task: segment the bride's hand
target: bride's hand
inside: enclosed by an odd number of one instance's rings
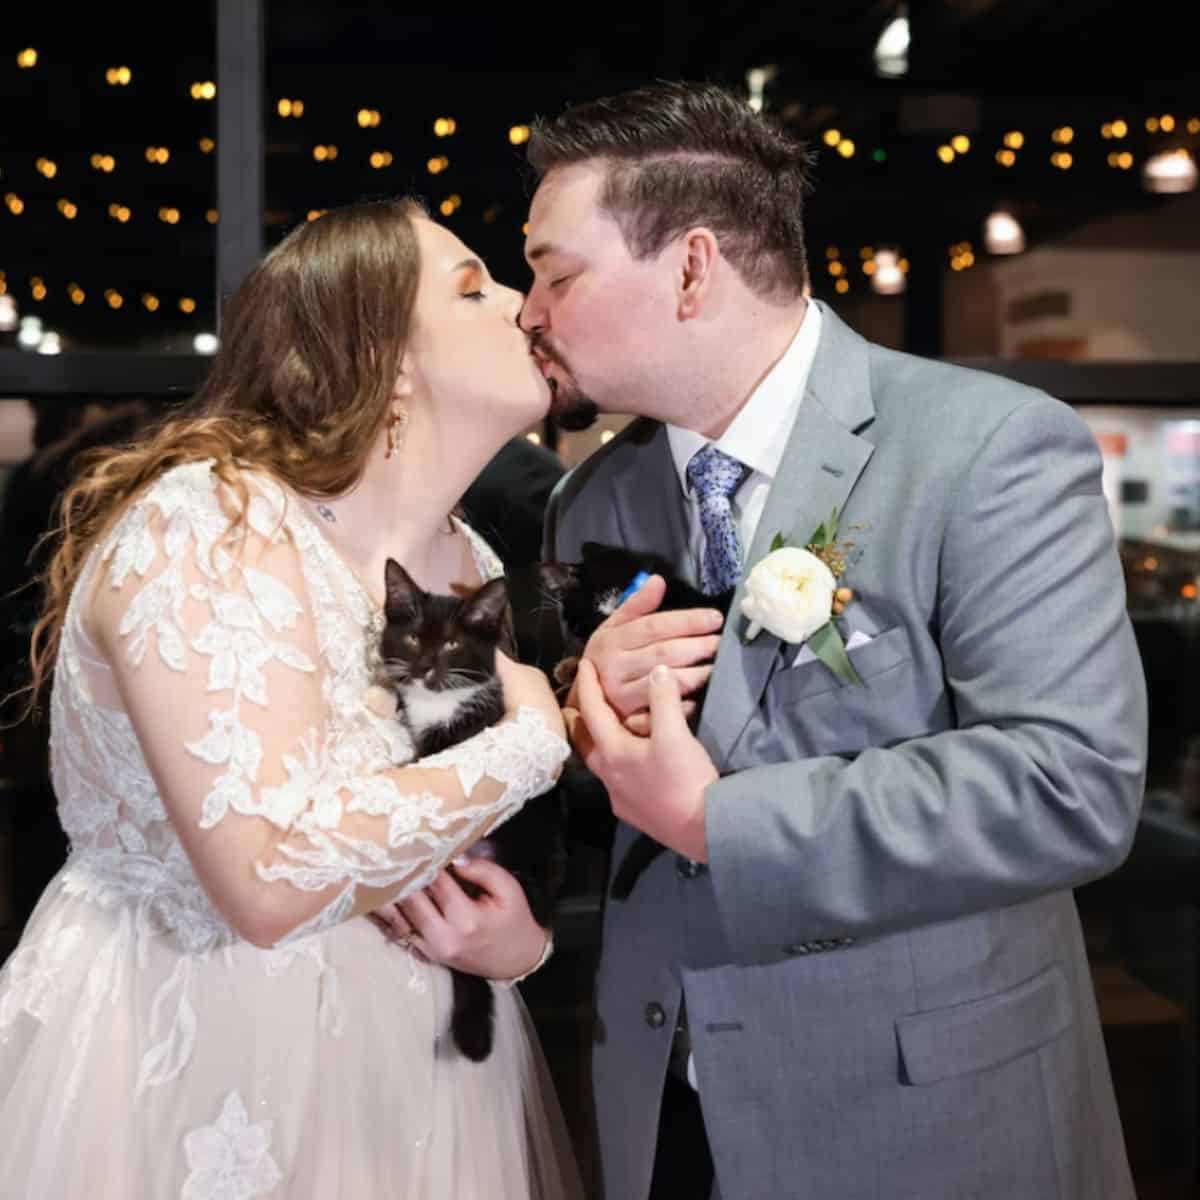
[[[519,664],[497,650],[496,655],[496,670],[502,684],[506,710],[509,715],[513,715],[522,707],[533,707],[543,715],[551,729],[565,738],[565,731],[560,708],[547,678],[540,669]]]
[[[442,871],[428,887],[395,906],[411,933],[400,938],[431,961],[494,980],[511,979],[523,974],[540,958],[549,933],[535,922],[520,884],[506,869],[487,859],[469,857],[457,860],[452,871]],[[471,898],[455,879],[455,874],[481,891],[477,898]]]

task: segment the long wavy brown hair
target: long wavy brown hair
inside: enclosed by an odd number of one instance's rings
[[[68,602],[89,552],[144,490],[169,469],[189,461],[212,460],[214,471],[239,500],[233,528],[243,520],[248,496],[241,473],[246,467],[267,472],[303,494],[316,497],[340,494],[356,484],[389,415],[390,400],[410,331],[420,264],[413,219],[427,215],[417,200],[405,199],[359,203],[333,210],[297,228],[267,254],[232,297],[224,315],[222,341],[204,385],[183,415],[170,419],[138,444],[92,452],[63,498],[57,527],[50,534],[57,544],[43,577],[44,603],[31,640],[29,706],[33,709],[55,663]]]

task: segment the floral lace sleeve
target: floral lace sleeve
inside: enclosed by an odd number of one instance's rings
[[[427,885],[451,857],[552,785],[567,754],[566,743],[535,709],[526,709],[451,750],[408,767],[396,767],[399,728],[366,708],[368,626],[303,530],[285,519],[286,501],[274,485],[254,482],[245,531],[232,541],[217,482],[205,464],[172,471],[123,517],[104,547],[91,621],[168,812],[203,885],[230,922],[255,941],[300,936]]]

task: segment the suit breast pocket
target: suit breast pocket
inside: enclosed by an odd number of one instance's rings
[[[767,684],[759,714],[750,723],[737,749],[737,757],[761,763],[785,761],[804,756],[855,753],[863,749],[927,732],[931,706],[916,676],[907,629],[899,625],[879,633],[868,643],[848,653],[863,684],[846,684],[819,660],[776,670]]]

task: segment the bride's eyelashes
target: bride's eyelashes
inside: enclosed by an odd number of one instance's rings
[[[487,298],[487,293],[486,293],[479,289],[469,292],[461,293],[462,298],[472,300],[478,302]]]

